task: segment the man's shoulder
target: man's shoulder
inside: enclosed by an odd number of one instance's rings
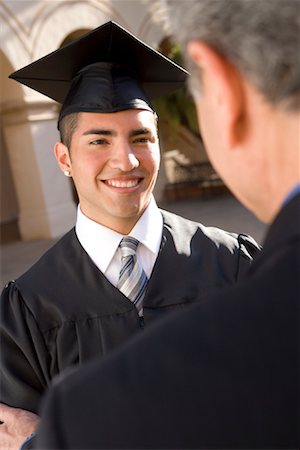
[[[180,235],[178,236],[192,237],[195,239],[199,239],[207,244],[211,245],[220,250],[224,249],[228,250],[232,253],[234,253],[238,250],[248,258],[253,259],[261,249],[261,246],[256,242],[254,238],[247,234],[232,232],[213,226],[207,226],[201,223],[183,217],[174,213],[165,210],[161,210],[164,222],[164,226],[170,231],[173,236]]]
[[[172,212],[164,210],[161,210],[162,216],[163,216],[164,224],[166,227],[175,231],[178,230],[181,232],[183,230],[195,234],[196,232],[200,233],[216,242],[220,242],[224,241],[229,242],[233,242],[237,243],[238,239],[238,233],[226,231],[226,230],[213,226],[207,226],[200,222],[195,221],[184,217]]]
[[[45,279],[45,275],[49,274],[50,277],[55,274],[58,260],[61,264],[63,260],[70,258],[70,252],[74,252],[74,250],[78,245],[78,240],[77,240],[74,228],[73,228],[63,236],[40,257],[30,268],[19,277],[15,281],[16,285],[21,288],[26,286],[29,283],[31,286],[33,280],[36,284],[41,280]]]
[[[38,261],[29,268],[26,272],[16,279],[9,282],[4,288],[1,295],[1,303],[3,308],[20,310],[19,309],[24,307],[34,316],[37,321],[44,321],[48,314],[42,314],[50,303],[60,302],[63,298],[68,281],[65,274],[74,270],[72,264],[75,263],[76,254],[80,251],[80,246],[73,228],[60,239],[48,250],[42,255]]]

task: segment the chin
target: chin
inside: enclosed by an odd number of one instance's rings
[[[130,207],[126,208],[119,208],[118,211],[115,211],[115,215],[121,219],[127,219],[131,220],[137,218],[138,221],[138,219],[144,210],[139,204],[135,204],[137,205],[130,205]]]

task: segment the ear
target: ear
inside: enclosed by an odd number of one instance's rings
[[[67,147],[63,144],[61,142],[57,142],[54,147],[54,153],[59,166],[61,169],[65,174],[65,175],[70,176],[71,174],[71,170],[72,166],[69,151]]]
[[[208,98],[215,114],[216,114],[220,128],[218,132],[222,133],[223,142],[229,148],[233,148],[242,139],[246,124],[245,120],[243,84],[241,76],[237,70],[232,64],[216,51],[201,41],[191,41],[186,48],[189,56],[199,68],[201,71],[201,82],[205,99]]]

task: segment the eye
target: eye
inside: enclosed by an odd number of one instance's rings
[[[150,136],[142,136],[135,138],[133,141],[133,143],[141,143],[141,144],[145,143],[152,142],[152,140]]]
[[[109,143],[110,142],[106,139],[100,138],[102,139],[99,139],[93,140],[89,142],[89,145],[108,145]]]

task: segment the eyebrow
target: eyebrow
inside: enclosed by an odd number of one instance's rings
[[[134,137],[140,135],[142,135],[151,134],[151,130],[146,128],[142,128],[144,129],[140,129],[132,130],[129,135],[130,137]]]
[[[82,134],[85,136],[90,135],[99,135],[112,136],[116,136],[117,134],[116,132],[112,130],[102,129],[91,129],[86,131]],[[151,134],[151,130],[146,128],[141,128],[143,129],[138,129],[132,130],[129,134],[130,137],[134,137],[140,135],[144,135]]]
[[[112,131],[113,130],[101,129],[92,129],[85,131],[83,134],[84,136],[89,135],[104,135],[111,136],[116,135],[116,132]]]

